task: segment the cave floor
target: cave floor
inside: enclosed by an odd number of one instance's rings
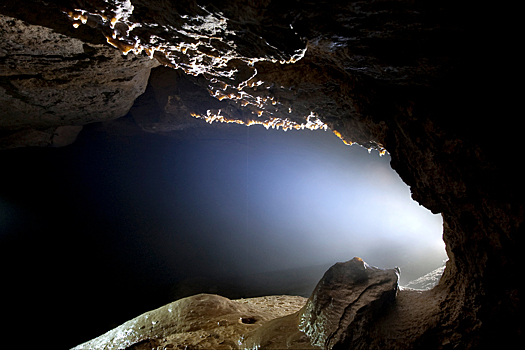
[[[296,313],[305,305],[307,299],[299,296],[270,296],[233,300],[214,295],[201,294],[191,297],[182,299],[142,315],[87,343],[81,345],[74,349],[82,349],[86,346],[97,349],[106,349],[119,348],[124,344],[126,349],[140,349],[152,346],[170,346],[175,348],[189,346],[193,349],[203,349],[213,347],[224,349],[237,349],[240,335],[253,331],[269,321]],[[369,335],[371,339],[378,339],[389,344],[376,344],[380,346],[403,349],[410,346],[410,339],[416,339],[438,324],[441,312],[440,305],[443,299],[443,289],[439,286],[427,291],[403,288],[399,290],[395,303],[384,310],[370,328]]]

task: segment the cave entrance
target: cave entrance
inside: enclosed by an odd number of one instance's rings
[[[443,266],[447,258],[442,237],[442,219],[411,199],[409,189],[391,168],[389,155],[380,156],[377,151],[369,151],[357,145],[347,146],[330,131],[267,130],[260,126],[243,127],[226,125],[216,130],[211,127],[207,133],[187,142],[183,151],[179,145],[166,149],[163,162],[166,186],[177,195],[168,200],[178,209],[175,218],[185,217],[186,226],[176,219],[171,223],[183,232],[191,232],[192,239],[182,238],[187,244],[186,257],[171,265],[180,267],[184,259],[199,267],[206,260],[208,270],[214,277],[189,278],[176,289],[176,297],[195,291],[204,283],[207,292],[222,293],[219,276],[224,276],[236,291],[244,295],[297,293],[308,296],[320,277],[332,264],[359,256],[369,264],[385,268],[399,266],[402,270],[400,285],[406,285],[411,281]],[[180,239],[175,236],[165,240],[159,248],[167,260],[173,260],[169,252],[175,250]],[[185,208],[175,203],[178,195]],[[293,288],[292,283],[302,284]],[[203,276],[202,271],[193,274]],[[253,287],[245,290],[245,284]]]
[[[356,146],[347,146],[329,131],[266,130],[260,126],[210,125],[185,135],[175,134],[167,136],[120,128],[120,134],[107,137],[112,125],[87,125],[72,146],[55,149],[16,149],[2,153],[2,163],[9,171],[2,174],[4,184],[0,192],[3,231],[0,244],[5,267],[23,259],[24,263],[5,271],[10,287],[8,297],[22,304],[35,284],[45,286],[41,293],[50,309],[46,311],[64,319],[75,319],[71,337],[81,331],[86,341],[137,315],[182,297],[204,292],[233,298],[277,294],[308,295],[330,265],[359,256],[370,264],[385,268],[401,267],[401,285],[440,266],[446,257],[442,235],[441,219],[412,200],[408,189],[389,165],[389,158]],[[80,299],[84,310],[80,317],[76,309]]]

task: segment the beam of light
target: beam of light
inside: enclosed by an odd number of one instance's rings
[[[396,255],[404,251],[412,253],[418,249],[425,249],[427,244],[444,252],[441,236],[441,216],[434,215],[411,200],[408,188],[403,184],[392,170],[382,166],[366,167],[362,169],[357,169],[351,165],[329,172],[330,166],[323,162],[316,167],[312,164],[302,171],[292,168],[279,172],[279,181],[275,183],[265,183],[261,177],[251,190],[258,192],[253,215],[267,222],[279,223],[280,229],[294,234],[274,237],[285,246],[299,246],[306,242],[315,250],[310,252],[309,259],[316,255],[319,257],[331,255],[341,261],[352,254],[363,255],[363,251],[371,251],[387,243],[393,249],[389,254]],[[432,240],[426,233],[433,230]],[[371,252],[372,260],[376,258]],[[305,258],[297,255],[297,259]],[[261,197],[264,192],[266,198]]]

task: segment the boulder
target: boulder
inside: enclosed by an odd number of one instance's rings
[[[377,317],[382,309],[395,300],[398,288],[399,269],[381,269],[369,265],[357,257],[349,261],[333,265],[319,282],[309,299],[297,296],[272,296],[235,300],[212,294],[200,294],[181,299],[141,315],[92,340],[77,346],[72,350],[99,349],[143,349],[158,348],[225,349],[284,349],[331,349],[345,347],[368,331],[368,327]]]
[[[298,349],[325,349],[352,348],[357,339],[366,335],[369,326],[373,323],[383,310],[393,303],[396,297],[398,289],[399,269],[382,269],[368,265],[360,258],[356,257],[348,262],[334,264],[325,274],[318,284],[304,307],[294,314],[270,321],[258,329],[244,336],[241,341],[244,349],[281,349],[285,348]]]
[[[326,348],[331,349],[341,345],[350,343],[367,331],[367,327],[374,319],[383,306],[394,301],[398,290],[399,269],[381,269],[369,265],[360,258],[357,257],[349,261],[336,264],[329,269],[318,284],[301,313],[299,328],[309,337],[312,344]]]

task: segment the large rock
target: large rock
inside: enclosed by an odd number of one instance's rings
[[[344,345],[350,346],[353,340],[363,336],[367,331],[367,326],[373,322],[376,316],[381,309],[394,301],[398,290],[399,269],[382,269],[368,265],[361,259],[357,257],[344,263],[337,263],[328,270],[318,284],[301,313],[300,330],[307,334],[312,344],[330,349]]]
[[[324,349],[337,349],[351,348],[356,340],[368,334],[370,325],[376,321],[381,311],[388,310],[395,300],[398,289],[399,269],[382,269],[368,265],[361,258],[357,257],[349,261],[335,264],[326,272],[303,308],[295,314],[272,320],[258,329],[244,336],[242,340],[243,349],[282,349],[286,348],[301,349],[319,348]]]
[[[358,257],[344,263],[337,263],[328,270],[320,281],[309,299],[297,296],[273,296],[235,300],[231,300],[217,295],[201,294],[181,299],[157,309],[143,314],[129,321],[99,337],[78,346],[72,350],[101,349],[150,349],[154,348],[235,349],[239,346],[244,349],[332,349],[347,346],[354,340],[366,335],[371,324],[377,320],[381,310],[387,311],[397,296],[399,269],[381,269],[368,265]]]

